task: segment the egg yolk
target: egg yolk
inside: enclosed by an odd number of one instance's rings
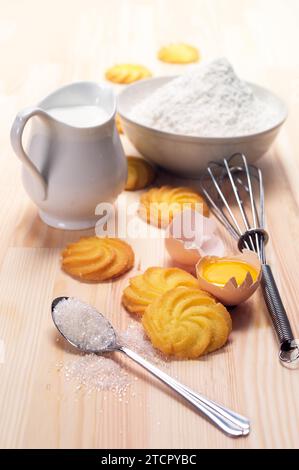
[[[203,270],[202,275],[208,282],[218,286],[223,287],[231,278],[235,278],[238,286],[242,284],[244,281],[248,272],[250,273],[254,283],[257,279],[258,273],[256,269],[252,266],[243,261],[225,260],[217,260],[207,264],[203,266]]]

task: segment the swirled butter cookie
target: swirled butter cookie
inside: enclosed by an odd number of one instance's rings
[[[158,52],[158,59],[165,62],[169,63],[180,64],[185,64],[195,62],[197,62],[200,58],[198,49],[190,45],[182,43],[178,43],[176,44],[170,44],[161,48]]]
[[[141,196],[139,210],[139,215],[149,223],[161,227],[166,227],[172,220],[175,215],[185,209],[192,209],[202,213],[205,217],[209,215],[209,210],[202,196],[192,189],[187,187],[179,187],[163,186],[159,188],[152,188]]]
[[[108,69],[105,74],[106,79],[115,83],[124,84],[129,84],[142,79],[147,78],[152,76],[151,72],[144,66],[137,64],[118,64]]]
[[[134,253],[130,245],[123,241],[117,238],[82,237],[79,241],[69,244],[62,253],[62,266],[63,270],[72,276],[87,281],[104,281],[118,277],[132,268],[134,263]]]
[[[123,134],[123,130],[121,122],[119,115],[120,114],[116,114],[115,117],[115,122],[117,130],[119,134]]]
[[[231,318],[226,308],[212,297],[200,290],[191,288],[178,287],[166,292],[151,303],[147,308],[142,318],[142,323],[147,334],[154,346],[165,354],[175,356],[179,358],[196,358],[204,354],[211,352],[220,348],[226,343],[232,328]]]
[[[123,293],[122,302],[126,309],[131,313],[142,315],[149,304],[165,292],[177,286],[192,287],[194,288],[198,287],[198,283],[194,276],[179,268],[150,267],[142,274],[136,276],[129,279],[129,286],[126,287]]]
[[[155,172],[152,166],[145,160],[141,158],[137,157],[131,156],[127,157],[128,165],[128,176],[126,185],[125,190],[138,190],[142,189],[146,187],[152,183],[155,177]]]

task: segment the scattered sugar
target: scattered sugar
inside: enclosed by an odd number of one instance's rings
[[[191,68],[184,74],[160,87],[156,91],[139,103],[132,109],[130,117],[135,121],[153,128],[168,132],[187,135],[206,137],[234,137],[263,131],[277,124],[282,116],[275,103],[267,99],[261,99],[253,90],[251,86],[237,76],[228,60],[223,57]]]
[[[117,361],[107,356],[100,356],[93,354],[86,354],[73,360],[67,362],[64,368],[66,378],[69,380],[75,380],[78,384],[78,390],[84,387],[85,392],[100,391],[110,391],[117,395],[120,398],[125,394],[132,380],[125,368],[117,363]]]
[[[166,356],[162,355],[158,350],[154,348],[149,340],[146,335],[142,326],[139,322],[135,321],[130,323],[126,330],[120,334],[119,340],[120,344],[126,346],[134,351],[138,353],[144,358],[150,362],[161,366],[166,365],[168,360]]]
[[[64,371],[67,380],[72,380],[77,383],[76,390],[84,389],[88,393],[95,391],[110,391],[117,395],[120,402],[133,381],[138,379],[130,375],[122,357],[113,353],[106,353],[102,356],[91,353],[89,354],[79,354],[73,359],[65,363],[59,362],[56,366],[58,371]],[[75,344],[88,351],[100,351],[114,344],[116,340],[114,331],[109,322],[92,307],[75,298],[69,298],[61,301],[57,304],[53,312],[55,321],[61,332]],[[119,335],[118,342],[140,354],[145,359],[160,366],[167,364],[167,358],[154,348],[146,336],[142,326],[138,321],[131,322],[126,330]],[[133,396],[137,396],[133,391]]]
[[[97,352],[96,351],[104,350],[115,343],[115,334],[113,329],[109,322],[93,307],[75,298],[70,297],[70,298],[61,300],[56,306],[53,313],[55,321],[59,329],[66,338],[79,347],[84,350]]]
[[[133,382],[139,379],[131,375],[122,360],[121,356],[115,356],[109,353],[102,356],[91,354],[80,355],[69,361],[63,366],[60,362],[56,370],[64,371],[66,378],[77,383],[76,391],[83,390],[87,393],[94,391],[110,391],[121,400],[126,393]],[[167,365],[167,358],[154,349],[149,340],[147,339],[141,324],[135,321],[130,324],[126,330],[119,335],[119,340],[121,344],[135,351],[148,361],[162,367]],[[136,398],[136,392],[132,391],[131,396]]]

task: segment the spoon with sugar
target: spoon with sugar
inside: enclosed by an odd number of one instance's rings
[[[228,435],[234,437],[243,436],[249,434],[250,430],[250,423],[248,419],[200,395],[171,377],[133,351],[119,343],[115,330],[108,320],[92,306],[74,297],[58,297],[53,300],[51,310],[53,322],[64,338],[73,346],[86,353],[92,353],[101,355],[107,352],[119,352],[123,353],[144,368],[169,387],[175,391],[197,410]]]

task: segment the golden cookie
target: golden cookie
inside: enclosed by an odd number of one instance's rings
[[[207,294],[197,289],[178,287],[167,292],[158,298],[148,306],[142,318],[142,323],[149,338],[154,346],[165,354],[169,355],[173,355],[179,358],[195,358],[220,348],[225,344],[231,331],[232,327],[231,319],[229,314],[225,307]]]
[[[123,134],[123,130],[120,118],[118,114],[116,114],[115,117],[115,122],[117,130],[120,133],[118,134]]]
[[[105,74],[106,79],[115,83],[125,84],[129,84],[142,79],[150,77],[152,75],[150,71],[145,67],[141,65],[137,64],[120,64],[112,67],[107,70]]]
[[[142,274],[136,276],[129,279],[129,286],[125,288],[123,293],[122,302],[126,309],[131,313],[142,315],[149,304],[153,302],[158,297],[167,291],[177,286],[192,287],[194,288],[198,287],[198,283],[195,277],[182,269],[176,268],[150,267]]]
[[[185,209],[194,209],[201,213],[205,216],[209,216],[209,210],[203,198],[193,189],[186,187],[179,187],[163,186],[159,188],[152,188],[141,196],[139,211],[140,216],[149,223],[161,227],[166,227],[172,220],[175,215]]]
[[[152,183],[155,177],[155,172],[152,166],[145,160],[141,158],[129,156],[127,157],[128,165],[128,176],[126,185],[125,190],[138,190],[142,189],[146,187]]]
[[[177,44],[170,44],[167,46],[161,48],[158,53],[158,59],[165,62],[169,63],[180,64],[185,64],[194,62],[198,61],[200,57],[198,49],[188,44],[179,43]]]
[[[72,276],[88,281],[103,281],[117,277],[131,269],[134,263],[134,253],[130,245],[123,241],[117,238],[82,237],[79,241],[69,244],[62,253],[62,266],[63,270]]]

